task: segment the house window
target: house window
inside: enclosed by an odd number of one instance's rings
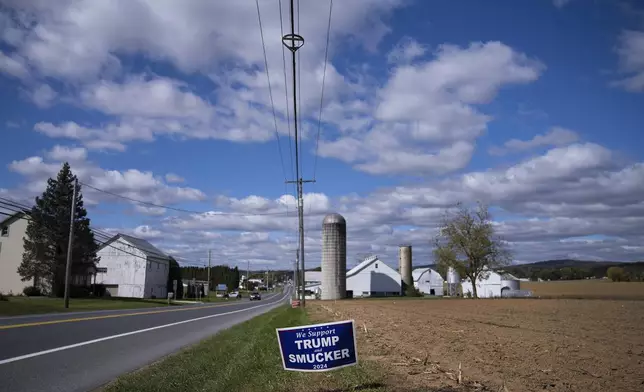
[[[1,230],[1,236],[4,237],[8,237],[9,235],[9,227],[7,226],[3,226]]]
[[[376,269],[378,268],[378,264],[376,263],[374,264]]]
[[[97,267],[96,270],[97,273],[107,273],[107,267]]]
[[[160,267],[160,263],[157,263],[157,268],[159,271]]]

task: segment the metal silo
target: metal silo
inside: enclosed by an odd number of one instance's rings
[[[322,272],[321,295],[321,300],[332,300],[346,298],[346,221],[343,216],[334,213],[326,216],[323,221],[322,234],[322,261],[321,268]]]
[[[413,287],[412,266],[412,249],[411,245],[401,245],[399,249],[399,272],[401,276],[403,286],[402,289],[404,293],[408,286],[409,287]]]
[[[458,286],[460,283],[460,277],[458,272],[453,267],[449,267],[447,274],[447,296],[456,296],[458,292]]]

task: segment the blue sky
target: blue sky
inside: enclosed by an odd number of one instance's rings
[[[311,266],[320,263],[319,228],[323,214],[338,211],[348,218],[350,255],[376,252],[393,265],[398,243],[412,242],[419,265],[431,262],[430,240],[445,209],[457,201],[490,203],[501,233],[520,262],[557,258],[631,260],[644,258],[641,239],[644,186],[642,114],[644,106],[644,9],[634,1],[583,0],[479,1],[336,1],[332,11],[328,65],[323,73],[329,2],[301,0],[300,31],[307,43],[300,50],[303,178],[313,178],[323,74],[325,95],[314,185],[305,185],[307,252]],[[86,188],[85,193],[93,224],[102,230],[142,236],[190,264],[201,263],[210,248],[219,262],[244,265],[248,259],[260,268],[288,266],[296,247],[293,188],[283,183],[291,178],[293,148],[286,109],[284,84],[291,116],[290,62],[283,68],[277,0],[259,0],[276,120],[273,116],[254,1],[224,2],[118,1],[103,3],[69,0],[53,3],[33,0],[8,2],[0,17],[0,124],[4,142],[0,144],[0,196],[29,203],[66,159],[83,182],[100,189],[150,203],[204,212],[199,214],[153,209]],[[275,121],[279,132],[281,155],[275,138]]]

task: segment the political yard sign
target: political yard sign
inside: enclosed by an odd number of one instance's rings
[[[356,365],[358,361],[355,335],[354,320],[343,321],[330,323],[284,328],[278,328],[277,333],[284,369],[291,371],[314,372],[333,370],[348,366]]]

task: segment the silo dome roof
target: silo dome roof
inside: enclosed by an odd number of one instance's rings
[[[331,213],[333,214],[329,214],[323,219],[323,224],[346,224],[346,222],[345,218],[341,215],[336,213]]]

